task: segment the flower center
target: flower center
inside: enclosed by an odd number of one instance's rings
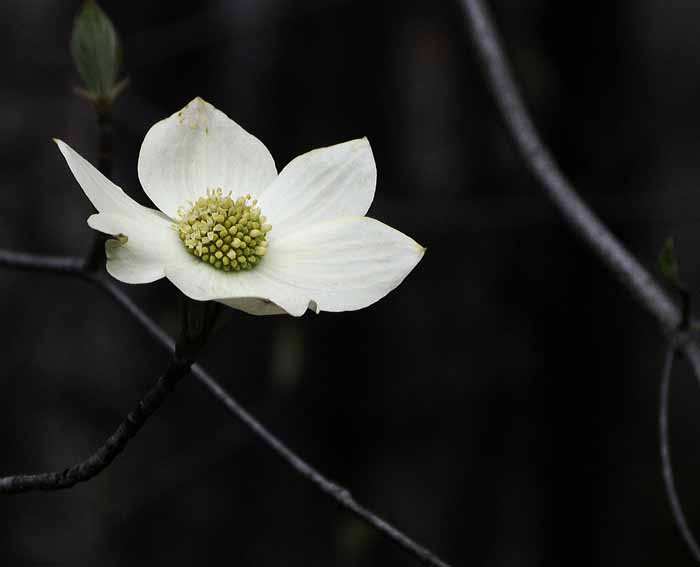
[[[206,197],[201,197],[187,210],[182,206],[178,211],[179,220],[174,224],[184,245],[189,252],[214,268],[229,272],[252,269],[263,258],[267,250],[267,234],[271,229],[271,225],[266,223],[266,218],[262,216],[256,200],[251,200],[251,195],[246,195],[233,200],[229,194],[224,195],[222,189],[208,189]]]

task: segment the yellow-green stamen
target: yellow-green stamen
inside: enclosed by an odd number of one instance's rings
[[[179,219],[175,226],[184,245],[189,252],[214,268],[229,272],[252,269],[267,253],[267,233],[272,229],[257,206],[257,200],[251,200],[250,194],[233,200],[229,194],[224,195],[222,189],[207,189],[207,196],[200,198],[187,210],[182,206],[178,212]]]

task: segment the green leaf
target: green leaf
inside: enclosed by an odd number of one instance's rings
[[[662,248],[659,258],[659,267],[662,274],[665,279],[676,288],[683,288],[680,278],[680,273],[679,264],[676,257],[673,238],[667,238]]]
[[[122,57],[121,43],[118,35],[111,21],[94,0],[86,0],[76,17],[70,44],[71,55],[77,70],[84,82],[88,96],[97,102],[110,102],[113,98],[121,65]]]

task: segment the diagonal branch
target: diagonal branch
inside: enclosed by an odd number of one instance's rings
[[[427,565],[434,567],[450,567],[449,564],[356,501],[347,489],[326,478],[289,448],[226,392],[220,384],[198,364],[192,364],[189,369],[196,379],[237,419],[299,474],[332,498],[342,507],[351,512],[384,535],[400,547]],[[54,265],[59,265],[58,271],[66,272],[85,280],[102,289],[144,328],[150,335],[171,352],[175,353],[176,343],[162,328],[145,313],[112,281],[101,275],[81,269],[82,260],[75,258],[58,258],[17,253],[0,249],[0,266],[24,270],[55,271]],[[95,476],[110,463],[113,457],[90,476]],[[82,480],[88,480],[89,476],[58,488],[66,488]],[[4,479],[0,479],[0,493],[2,493],[2,483]],[[74,266],[69,270],[61,268],[65,266]],[[50,475],[67,474],[63,473],[46,473]]]
[[[85,460],[69,468],[59,472],[14,475],[0,478],[0,494],[19,493],[37,490],[50,491],[71,488],[77,483],[89,480],[101,472],[121,453],[128,443],[138,432],[150,416],[161,406],[172,389],[187,373],[192,363],[175,355],[168,368],[139,403],[98,450]]]
[[[219,383],[198,364],[194,364],[191,369],[193,375],[208,391],[224,405],[231,415],[237,419],[299,474],[314,484],[318,488],[336,501],[339,505],[353,513],[379,531],[405,550],[420,559],[424,564],[436,567],[450,567],[447,563],[362,505],[355,500],[347,489],[326,478],[289,448],[223,389]],[[119,288],[112,282],[102,277],[97,277],[93,280],[142,325],[152,337],[171,351],[175,348],[175,342],[151,319]]]
[[[470,30],[494,97],[510,133],[529,168],[573,231],[585,242],[606,266],[620,279],[623,284],[659,322],[665,333],[673,336],[682,322],[682,314],[677,306],[651,275],[621,243],[583,201],[563,173],[547,148],[543,143],[524,104],[514,79],[495,28],[483,0],[462,0]],[[700,380],[700,350],[694,341],[687,340],[680,343],[680,348],[688,358],[698,379]]]
[[[372,526],[406,551],[414,555],[425,564],[437,567],[449,567],[449,565],[425,547],[419,544],[367,508],[358,503],[347,489],[326,478],[284,444],[249,413],[233,398],[225,392],[216,381],[199,366],[193,366],[193,373],[209,392],[215,396],[224,404],[228,411],[247,427],[262,441],[272,449],[275,453],[298,473],[336,501],[342,507],[352,512],[359,518]]]
[[[686,544],[696,561],[700,563],[700,547],[688,525],[676,490],[670,454],[670,448],[668,424],[669,389],[674,359],[676,354],[676,350],[673,344],[669,344],[666,350],[660,388],[659,411],[659,446],[663,480],[667,496],[675,522]]]
[[[700,549],[687,524],[675,487],[670,459],[668,435],[668,393],[673,361],[677,347],[686,355],[698,380],[700,380],[700,350],[697,344],[686,332],[687,318],[642,265],[628,251],[581,199],[570,182],[564,175],[547,148],[542,142],[525,107],[486,7],[482,0],[462,0],[472,36],[498,106],[509,130],[529,168],[569,225],[626,287],[657,320],[672,342],[667,351],[661,385],[659,419],[660,451],[664,483],[674,519],[686,543],[696,560],[700,561]]]

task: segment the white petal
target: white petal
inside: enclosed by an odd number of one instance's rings
[[[133,284],[148,283],[164,277],[164,266],[189,256],[172,226],[172,222],[155,215],[141,219],[120,215],[101,214],[89,216],[88,223],[93,229],[115,236],[120,235],[121,239],[107,241],[105,247],[107,258],[107,271],[114,277],[123,282]]]
[[[165,267],[165,276],[187,296],[198,301],[216,300],[252,314],[272,314],[285,312],[297,316],[301,315],[308,309],[308,301],[303,294],[281,282],[267,276],[263,273],[261,265],[249,271],[229,273],[214,269],[197,258],[188,254],[188,259]],[[273,303],[282,310],[276,309],[268,303]]]
[[[292,160],[259,198],[261,210],[271,224],[275,235],[280,236],[293,231],[300,225],[304,226],[348,216],[363,216],[368,210],[374,197],[377,175],[375,163],[368,139],[364,138],[324,148],[313,150]]]
[[[148,196],[160,209],[171,217],[175,217],[179,207],[206,195],[206,190],[220,188],[237,196],[249,194],[256,197],[277,175],[273,158],[263,143],[247,132],[222,112],[200,98],[195,98],[182,110],[155,124],[147,133],[141,148],[138,164],[138,172],[141,183]]]
[[[274,315],[284,314],[288,313],[275,304],[268,300],[256,298],[238,298],[236,299],[232,299],[218,300],[222,303],[228,306],[252,315]]]
[[[422,258],[425,249],[408,236],[374,219],[366,217],[350,217],[322,223],[270,242],[269,251],[258,268],[266,275],[280,280],[304,293],[305,297],[316,304],[316,311],[346,311],[364,308],[379,300],[397,287]]]
[[[160,212],[143,206],[133,200],[63,141],[55,140],[74,175],[88,198],[100,213],[89,218],[88,223],[91,228],[113,236],[121,234],[127,237],[125,245],[118,240],[109,240],[105,246],[107,257],[107,269],[115,278],[127,283],[147,283],[163,277],[163,266],[175,260],[175,253],[188,255],[171,226],[173,222]]]
[[[60,140],[54,140],[67,162],[70,169],[86,195],[96,209],[101,213],[120,215],[149,220],[155,218],[162,220],[166,218],[159,212],[142,206],[125,194],[122,189],[110,181],[91,164],[68,145]]]
[[[196,300],[215,300],[253,314],[271,314],[272,306],[251,299],[268,300],[291,315],[300,316],[309,308],[315,311],[340,311],[361,309],[377,301],[398,285],[421,259],[425,249],[404,234],[374,219],[363,217],[350,217],[319,224],[270,243],[267,254],[259,265],[247,272],[227,273],[215,270],[194,257],[165,268],[165,274],[182,292]]]

